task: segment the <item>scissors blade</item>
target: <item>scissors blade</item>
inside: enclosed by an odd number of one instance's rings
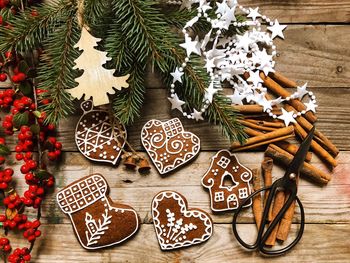
[[[285,175],[286,177],[293,173],[297,175],[298,175],[306,158],[306,156],[310,148],[314,134],[315,130],[315,126],[313,126],[313,127],[306,138],[305,139],[300,146],[294,158],[290,164],[287,170]]]

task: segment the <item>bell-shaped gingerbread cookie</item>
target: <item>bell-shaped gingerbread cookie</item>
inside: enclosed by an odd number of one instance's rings
[[[92,250],[106,247],[118,244],[133,236],[138,230],[140,222],[138,215],[134,209],[127,205],[115,203],[107,196],[108,190],[108,186],[105,179],[99,174],[94,174],[83,178],[69,185],[57,193],[57,201],[62,211],[70,217],[74,230],[80,243],[85,249]]]

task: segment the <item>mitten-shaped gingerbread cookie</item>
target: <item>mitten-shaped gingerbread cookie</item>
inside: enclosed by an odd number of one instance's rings
[[[121,243],[135,234],[139,227],[139,217],[134,209],[127,205],[115,203],[107,196],[108,190],[108,186],[105,179],[99,174],[94,174],[83,178],[69,185],[60,191],[57,195],[57,201],[60,207],[70,218],[75,232],[81,245],[86,249],[91,250],[110,246]]]

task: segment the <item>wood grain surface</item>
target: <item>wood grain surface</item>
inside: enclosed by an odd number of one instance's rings
[[[307,82],[316,95],[319,104],[317,125],[341,150],[339,165],[333,172],[333,179],[327,186],[321,187],[303,178],[300,183],[299,196],[305,208],[307,222],[302,240],[294,250],[284,256],[275,258],[266,258],[255,252],[248,252],[241,248],[233,236],[231,228],[232,213],[214,214],[210,212],[208,192],[200,185],[200,179],[207,170],[210,158],[216,151],[229,146],[229,142],[222,136],[219,129],[202,122],[198,123],[182,120],[186,129],[200,136],[202,143],[202,152],[193,162],[169,176],[161,177],[154,168],[148,175],[142,175],[125,170],[122,166],[117,167],[92,163],[78,153],[74,140],[75,126],[81,113],[78,111],[72,116],[62,122],[59,128],[59,137],[65,147],[62,162],[53,167],[56,179],[56,188],[45,200],[43,208],[43,237],[39,239],[33,252],[33,262],[182,262],[350,262],[350,79],[350,52],[348,47],[350,39],[350,0],[336,1],[319,0],[289,1],[244,0],[240,4],[253,7],[259,6],[263,13],[290,25],[285,32],[286,41],[277,40],[278,53],[277,70],[301,84]],[[135,238],[119,246],[95,252],[88,252],[81,247],[76,239],[69,220],[59,209],[55,202],[55,193],[66,185],[84,176],[95,172],[102,173],[110,184],[110,195],[114,200],[133,206],[139,214],[142,222],[141,228]],[[189,248],[170,252],[162,252],[159,247],[153,227],[150,209],[151,201],[155,194],[166,189],[175,190],[186,196],[190,207],[198,207],[210,213],[214,222],[214,235],[207,243]],[[168,94],[158,75],[149,71],[146,99],[141,118],[128,128],[130,143],[143,152],[140,142],[140,130],[144,123],[153,118],[164,120],[178,115],[171,113],[167,99]],[[236,154],[241,162],[251,168],[258,168],[263,158],[263,152],[247,152]],[[250,211],[246,211],[240,220],[242,230],[247,238],[252,238],[256,231]],[[315,156],[311,162],[321,170],[328,170]],[[284,171],[281,167],[275,166],[273,172],[275,178],[282,176]],[[18,186],[21,192],[24,188],[24,181],[18,178]],[[22,242],[23,238],[15,234],[13,243]],[[293,229],[298,228],[298,212],[294,219]],[[14,164],[15,169],[19,171],[19,164]]]

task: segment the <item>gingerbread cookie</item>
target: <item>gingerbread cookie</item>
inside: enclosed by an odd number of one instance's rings
[[[137,232],[140,223],[138,215],[134,209],[127,205],[115,203],[107,196],[108,186],[105,179],[99,174],[94,174],[83,178],[69,185],[57,193],[57,201],[62,211],[70,217],[75,233],[81,245],[86,249],[93,250],[118,244],[126,240],[132,236]]]
[[[141,139],[142,143],[160,174],[165,174],[170,172],[193,159],[199,152],[200,148],[200,139],[195,135],[193,133],[184,131],[183,125],[177,117],[168,121],[163,122],[158,120],[149,120],[144,126],[141,133]]]
[[[114,126],[111,122],[108,112],[101,110],[93,110],[93,103],[91,99],[80,104],[82,109],[83,109],[84,113],[78,122],[75,133],[75,138],[76,144],[80,152],[87,158],[94,161],[104,162],[116,164],[126,141],[126,132],[125,128],[118,120],[114,120]]]
[[[162,250],[170,250],[189,246],[201,243],[207,241],[211,236],[213,232],[213,224],[209,215],[205,212],[199,209],[188,209],[187,200],[180,194],[173,191],[162,191],[155,196],[152,203],[152,212],[155,229],[160,246]]]
[[[209,189],[211,202],[211,209],[216,212],[234,210],[238,208],[239,204],[241,204],[243,200],[251,194],[250,181],[252,177],[251,171],[243,165],[241,165],[235,155],[226,150],[220,150],[212,159],[211,164],[208,170],[202,179],[202,184],[204,187]],[[226,177],[230,182],[230,184],[225,184]],[[246,206],[251,206],[251,201],[248,205]]]

